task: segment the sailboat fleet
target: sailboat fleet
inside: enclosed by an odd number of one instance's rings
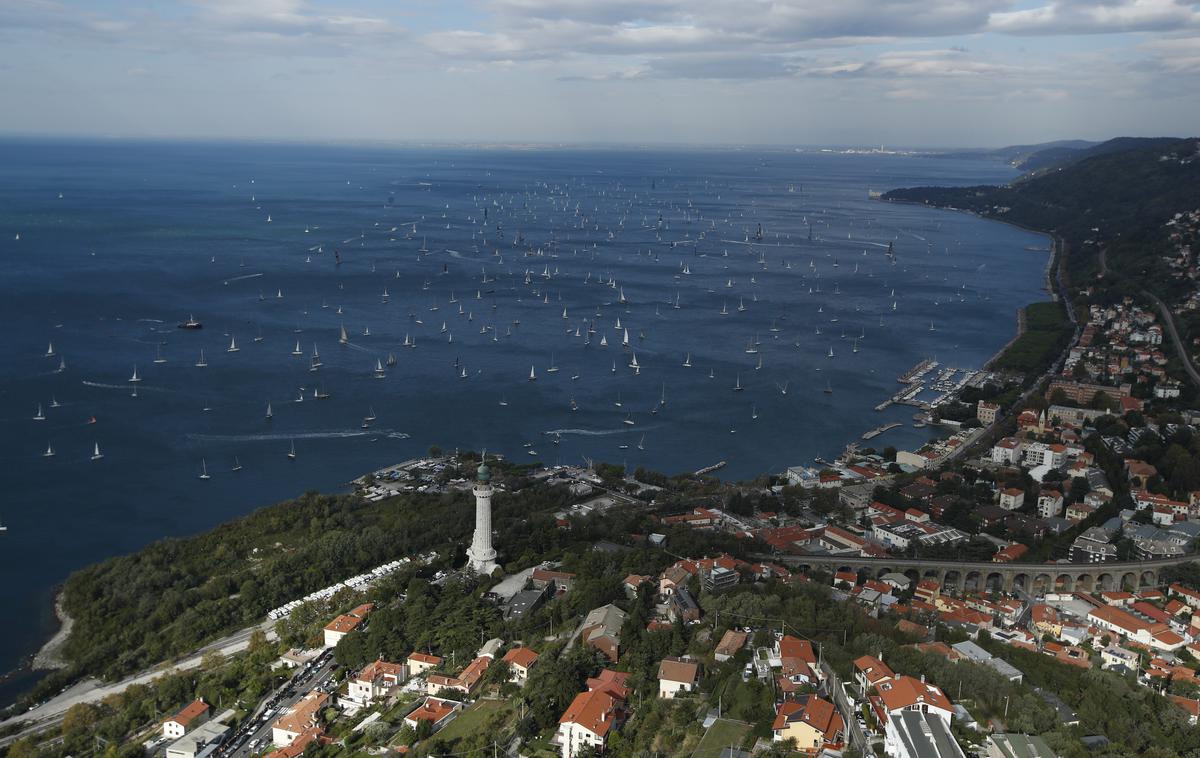
[[[330,410],[368,384],[377,403],[397,386],[408,403],[414,375],[425,381],[430,367],[461,388],[481,380],[508,391],[489,396],[488,407],[535,409],[537,414],[576,412],[582,426],[601,431],[666,414],[666,385],[672,382],[672,410],[685,404],[681,387],[690,392],[729,392],[745,393],[729,415],[771,422],[803,411],[793,397],[831,390],[838,370],[867,370],[854,358],[872,348],[866,325],[886,329],[883,312],[896,311],[905,291],[882,281],[899,267],[894,239],[870,244],[857,224],[845,243],[831,215],[811,212],[789,232],[751,218],[761,210],[750,206],[734,215],[727,202],[706,210],[688,197],[585,178],[537,183],[521,193],[476,189],[474,198],[447,205],[435,227],[424,220],[379,225],[333,244],[312,239],[296,257],[310,277],[333,251],[340,274],[312,299],[298,284],[270,299],[268,281],[253,286],[260,314],[238,322],[255,336],[240,347],[232,331],[206,329],[189,313],[177,340],[226,334],[229,342],[205,345],[214,356],[214,377],[227,365],[313,372],[324,381],[305,380],[289,404],[290,389],[272,396],[281,406],[280,427],[317,409],[303,400],[330,400],[322,406]],[[187,365],[158,333],[154,352],[138,358],[147,371],[144,400]],[[379,252],[380,278],[370,278],[380,248],[398,260],[408,254],[425,268],[413,278]],[[61,335],[59,348],[49,341],[43,356],[67,367],[57,349],[71,347]],[[365,418],[348,412],[346,421],[368,431],[375,419],[373,408]],[[620,415],[593,399],[615,389]],[[686,383],[696,366],[717,382]],[[556,349],[533,356],[521,351],[532,342]],[[714,323],[742,327],[733,343]],[[136,364],[128,381],[134,395],[143,379]],[[204,346],[185,346],[200,353],[195,368],[208,367]],[[720,199],[716,180],[704,180],[705,190]],[[260,409],[261,395],[248,401],[250,417]],[[274,419],[271,401],[257,425]],[[33,420],[46,421],[45,408],[38,402]],[[320,224],[308,223],[305,233],[323,235]],[[720,402],[711,405],[714,418],[727,411]],[[233,409],[236,391],[221,398]],[[381,383],[353,384],[368,375]],[[328,348],[321,356],[313,336]],[[293,440],[287,458],[297,457]],[[289,329],[301,337],[278,336]],[[635,449],[645,450],[643,433]]]

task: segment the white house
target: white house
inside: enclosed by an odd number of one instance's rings
[[[388,695],[408,678],[408,670],[405,664],[377,660],[367,665],[348,682],[348,692],[346,699],[355,704],[364,707],[369,706],[377,700]]]
[[[1013,487],[1007,488],[1001,491],[999,501],[999,507],[1010,511],[1020,509],[1024,503],[1024,491],[1018,488]]]
[[[1022,453],[1022,444],[1020,440],[1014,437],[1007,437],[998,441],[993,447],[991,451],[991,458],[993,462],[1006,465],[1015,465],[1020,462]]]
[[[659,687],[659,697],[669,699],[673,698],[680,693],[692,692],[697,688],[699,666],[694,662],[679,658],[668,657],[662,660],[658,671]]]
[[[190,703],[175,714],[163,722],[162,726],[163,736],[169,739],[177,739],[183,736],[186,732],[207,720],[211,710],[210,706],[201,699],[197,699]]]
[[[1048,518],[1060,516],[1062,513],[1064,500],[1061,492],[1052,489],[1042,491],[1039,496],[1037,505],[1038,513],[1041,518]]]

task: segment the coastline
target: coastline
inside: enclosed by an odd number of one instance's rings
[[[64,608],[64,592],[61,588],[56,594],[54,603],[55,615],[60,623],[59,629],[41,648],[33,657],[30,667],[33,671],[44,670],[56,670],[66,668],[68,664],[62,656],[62,650],[66,643],[73,625],[73,620],[66,612]]]

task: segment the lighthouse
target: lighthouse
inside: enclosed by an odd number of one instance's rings
[[[481,461],[481,465],[477,468],[477,478],[472,490],[476,501],[476,522],[474,536],[470,547],[467,552],[469,569],[476,573],[489,576],[498,566],[495,562],[496,552],[492,545],[491,504],[493,489],[490,482],[491,476],[490,470],[485,461]]]

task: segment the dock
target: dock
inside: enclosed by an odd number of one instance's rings
[[[888,424],[882,425],[868,431],[861,435],[861,440],[870,440],[892,429],[903,426],[898,422],[894,422]]]
[[[711,473],[720,469],[727,465],[727,461],[722,460],[712,465],[700,469],[694,472],[694,476],[702,476]]]

